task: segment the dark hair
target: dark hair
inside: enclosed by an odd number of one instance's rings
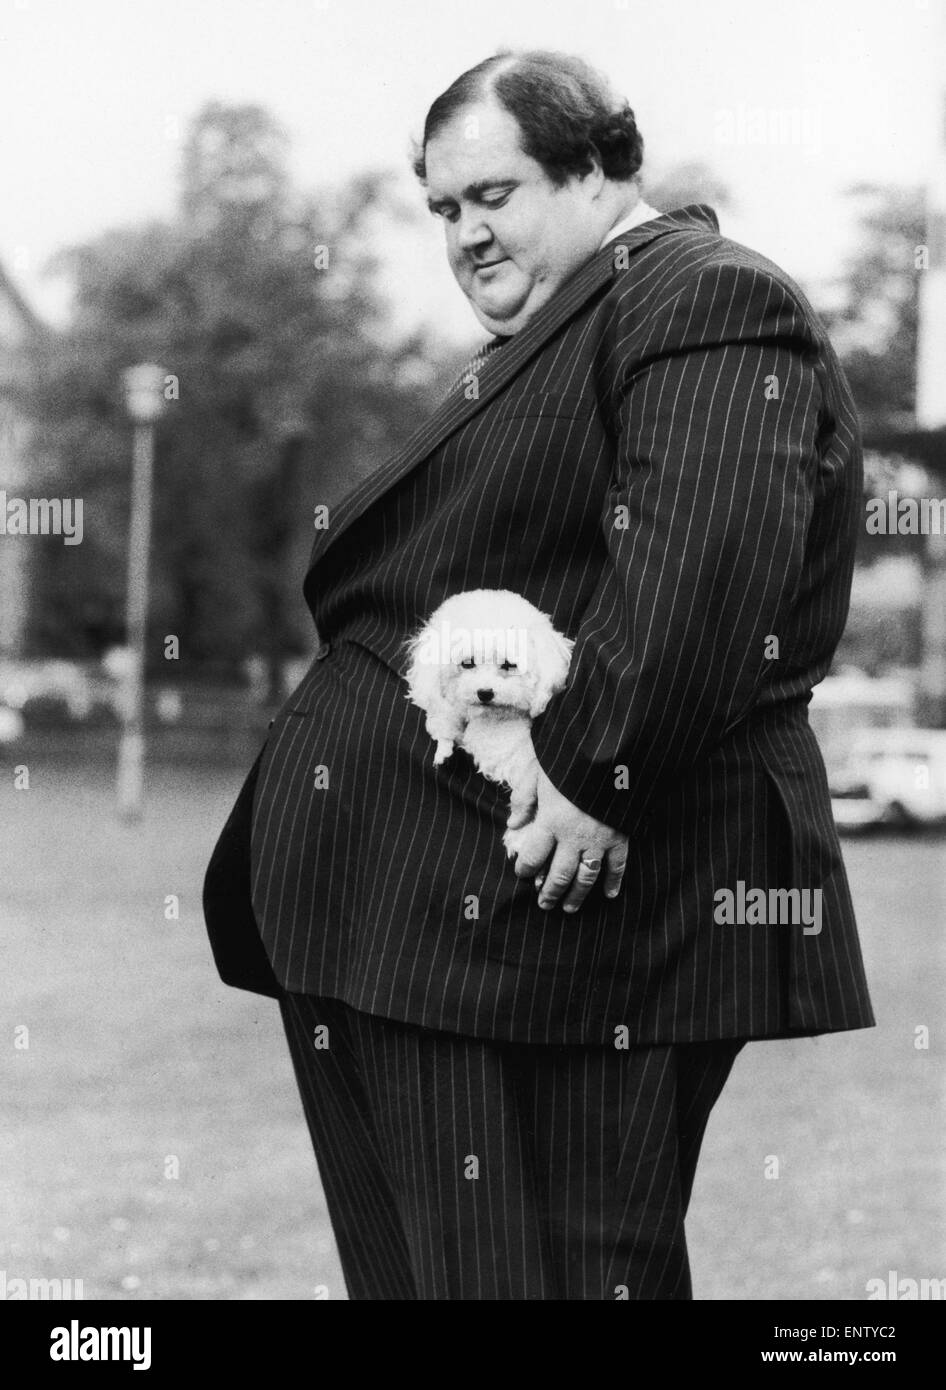
[[[615,99],[605,78],[582,59],[563,53],[542,50],[518,52],[501,51],[460,75],[431,105],[426,118],[422,140],[413,157],[413,170],[422,183],[426,180],[426,147],[429,140],[465,107],[493,95],[518,123],[523,151],[538,162],[553,183],[559,187],[571,176],[589,173],[596,155],[606,178],[618,181],[632,180],[642,165],[643,141],[628,102]]]

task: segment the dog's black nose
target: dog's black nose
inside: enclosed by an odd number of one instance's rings
[[[477,696],[480,701],[485,704],[491,702],[494,697],[494,691],[491,689],[479,689],[477,692]]]

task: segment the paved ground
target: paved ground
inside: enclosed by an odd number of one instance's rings
[[[7,1276],[83,1279],[85,1298],[345,1298],[344,1288],[274,1003],[220,986],[211,963],[199,909],[202,871],[240,781],[234,772],[162,770],[155,774],[146,819],[134,828],[114,818],[110,767],[65,774],[58,764],[30,764],[31,790],[14,792],[9,774],[0,789],[2,932],[0,1190],[0,1268]],[[877,838],[845,845],[879,1022],[876,1030],[789,1043],[753,1043],[742,1055],[712,1121],[688,1223],[695,1285],[699,1299],[863,1299],[871,1277],[944,1277],[943,1053],[946,934],[946,840]],[[180,920],[164,917],[169,894],[180,898]],[[916,1029],[930,1028],[929,1050],[915,1048]],[[779,1178],[765,1177],[770,1155],[779,1159]]]

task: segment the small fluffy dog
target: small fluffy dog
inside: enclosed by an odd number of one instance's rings
[[[518,594],[507,590],[472,590],[453,595],[437,608],[420,631],[409,640],[408,699],[426,712],[426,729],[436,741],[434,765],[442,764],[458,745],[470,754],[480,772],[490,780],[507,785],[510,791],[509,827],[503,836],[508,856],[516,854],[521,833],[516,827],[528,821],[537,796],[538,763],[530,735],[531,719],[545,710],[552,696],[565,686],[574,642],[555,630],[549,618]]]

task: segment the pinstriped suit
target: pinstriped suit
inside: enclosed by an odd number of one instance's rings
[[[500,1044],[394,1023],[327,1000],[289,993],[280,1006],[350,1296],[359,1300],[686,1300],[693,1296],[683,1223],[707,1118],[742,1044],[738,1041],[628,1049]],[[314,1050],[315,1028],[327,1028],[330,1047]]]
[[[455,1035],[469,1049],[450,1071],[453,1093],[470,1096],[473,1046],[575,1045],[602,1085],[622,1032],[627,1086],[661,1049],[680,1073],[675,1085],[709,1097],[693,1128],[701,1132],[740,1040],[866,1027],[873,1019],[821,755],[806,718],[811,687],[825,675],[846,620],[861,496],[861,456],[854,406],[833,352],[803,294],[773,263],[720,237],[714,213],[703,206],[676,210],[622,234],[576,273],[515,337],[488,357],[467,390],[454,391],[400,452],[340,503],[314,544],[303,589],[324,646],[277,716],[208,871],[204,909],[223,979],[279,997],[337,1229],[352,1210],[353,1193],[332,1195],[327,1170],[361,1171],[338,1156],[382,1147],[383,1116],[375,1103],[372,1140],[330,1120],[340,1084],[305,1045],[305,1029],[327,1009],[353,1060],[342,1088],[370,1090],[377,1055],[392,1078],[412,1075],[433,1036]],[[539,911],[533,886],[517,881],[501,851],[506,801],[460,750],[437,769],[422,713],[405,699],[403,641],[450,594],[483,586],[519,591],[576,642],[568,685],[532,727],[538,757],[553,784],[581,809],[631,837],[624,890],[613,902],[593,892],[576,917]],[[795,925],[722,925],[714,918],[715,892],[747,886],[822,890],[821,933]],[[680,1234],[656,1278],[650,1250],[636,1297],[688,1297],[682,1222],[689,1181],[679,1166],[657,1180],[656,1200]],[[387,1212],[405,1234],[406,1177],[388,1208],[376,1202],[345,1264],[352,1296],[396,1297],[363,1272],[378,1265]],[[409,1262],[420,1297],[549,1296],[461,1291]],[[614,1297],[610,1292],[561,1293],[585,1256],[567,1251],[548,1279],[560,1296]],[[560,1086],[541,1114],[568,1135],[574,1094]],[[448,1244],[464,1230],[460,1201],[454,1218],[438,1227]],[[676,1114],[672,1086],[649,1117]],[[360,1178],[377,1196],[381,1168]]]
[[[690,207],[625,233],[626,269],[607,245],[508,343],[486,361],[473,392],[454,392],[398,455],[347,497],[316,538],[303,591],[328,649],[278,713],[260,763],[252,808],[252,904],[278,983],[293,991],[337,997],[367,1012],[478,1037],[539,1042],[608,1042],[622,1025],[636,1042],[669,1043],[855,1028],[872,1023],[847,882],[831,814],[822,759],[805,714],[808,691],[826,672],[846,617],[861,494],[860,453],[853,405],[832,351],[800,291],[770,262],[720,237],[710,210]],[[534,888],[516,880],[500,849],[505,797],[459,752],[437,769],[422,713],[404,698],[402,641],[450,593],[481,587],[517,590],[577,641],[568,688],[534,724],[535,749],[552,782],[580,808],[631,836],[624,891],[614,902],[593,893],[575,919],[537,909]],[[821,935],[786,926],[721,927],[712,920],[715,890],[750,885],[823,889]],[[767,637],[778,638],[779,658],[766,658]]]

